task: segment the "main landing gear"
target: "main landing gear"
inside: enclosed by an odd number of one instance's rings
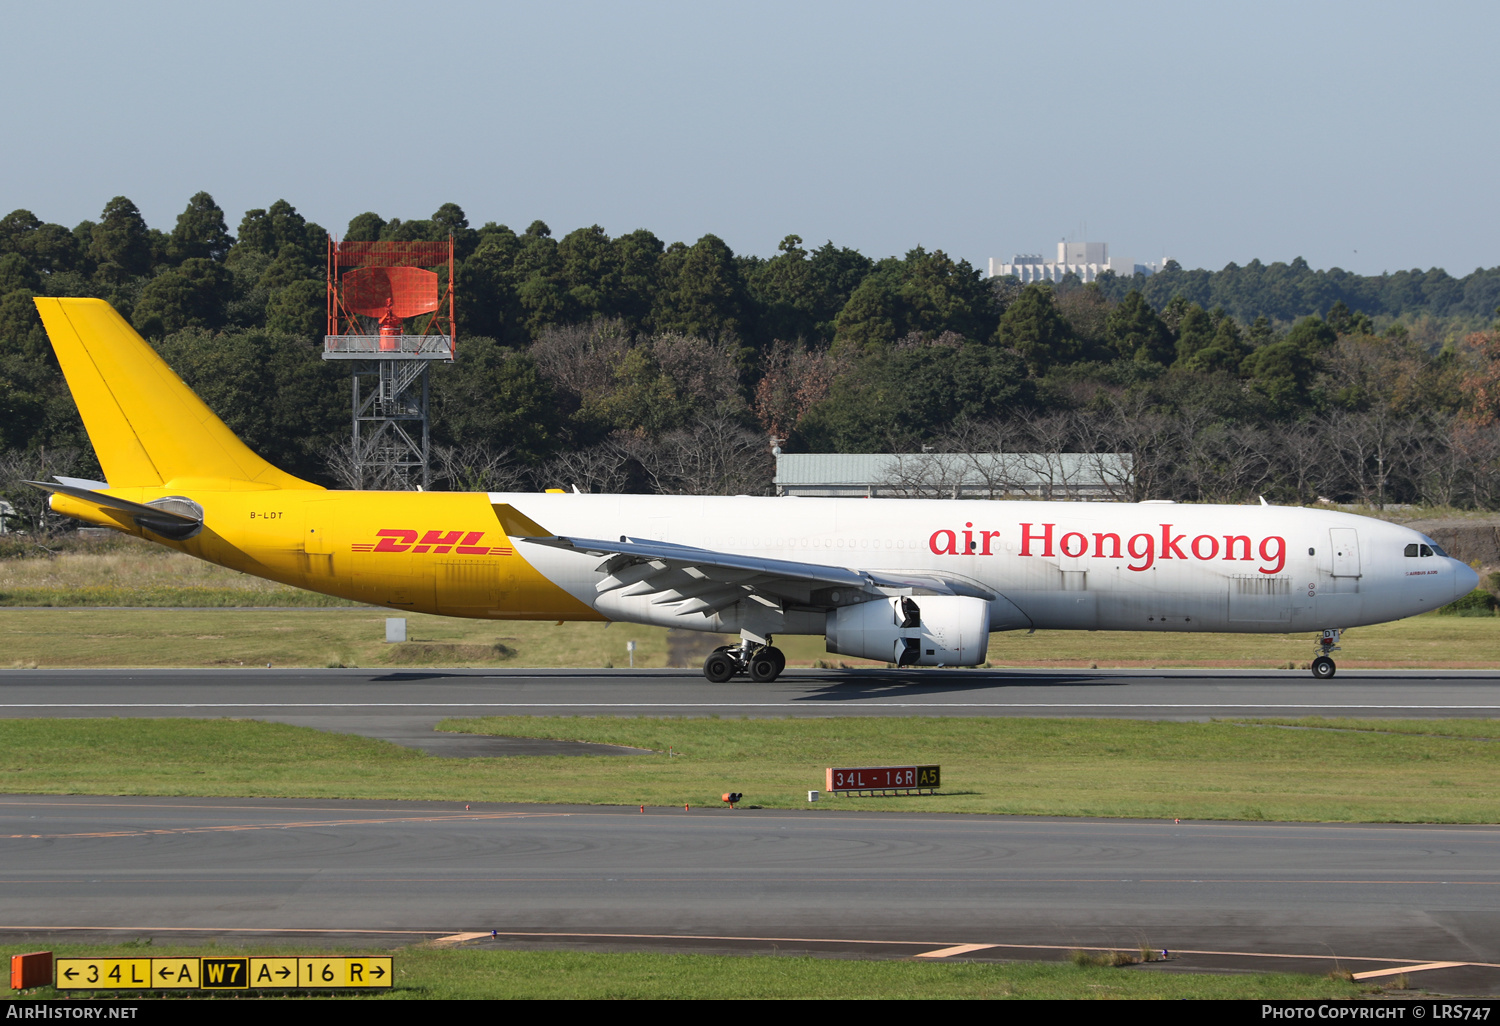
[[[1311,670],[1315,678],[1322,680],[1333,678],[1336,672],[1336,665],[1329,653],[1340,650],[1339,641],[1343,629],[1328,629],[1323,631],[1318,643],[1319,655],[1311,662]]]
[[[703,666],[704,676],[712,683],[725,683],[737,674],[746,674],[756,683],[767,683],[775,680],[784,669],[786,664],[785,656],[780,650],[768,644],[763,645],[746,639],[736,646],[724,646],[715,650],[706,659]]]

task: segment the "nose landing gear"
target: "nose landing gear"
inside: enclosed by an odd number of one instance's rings
[[[1314,677],[1321,680],[1331,679],[1336,674],[1336,664],[1329,654],[1334,651],[1341,650],[1338,644],[1343,629],[1324,629],[1318,643],[1319,655],[1311,662],[1311,670]]]
[[[704,677],[714,683],[725,683],[737,674],[746,674],[756,683],[768,683],[775,680],[785,668],[786,662],[785,655],[778,649],[768,644],[761,645],[746,639],[736,646],[724,646],[714,650],[706,659],[703,666]]]

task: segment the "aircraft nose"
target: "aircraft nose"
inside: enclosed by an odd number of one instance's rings
[[[1454,559],[1454,599],[1461,598],[1479,587],[1480,579],[1478,573],[1470,567]]]

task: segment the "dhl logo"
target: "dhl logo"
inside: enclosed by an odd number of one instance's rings
[[[396,553],[423,553],[446,554],[510,556],[514,554],[512,547],[494,547],[479,544],[486,533],[478,530],[473,532],[429,530],[418,541],[419,531],[407,529],[383,529],[376,532],[378,543],[353,543],[350,548],[354,552]]]

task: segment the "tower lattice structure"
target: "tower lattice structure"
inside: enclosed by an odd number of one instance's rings
[[[454,242],[337,241],[329,237],[327,267],[327,323],[323,359],[350,361],[352,376],[352,423],[349,483],[360,489],[410,490],[430,487],[430,368],[433,362],[453,362],[455,354],[454,307]]]

